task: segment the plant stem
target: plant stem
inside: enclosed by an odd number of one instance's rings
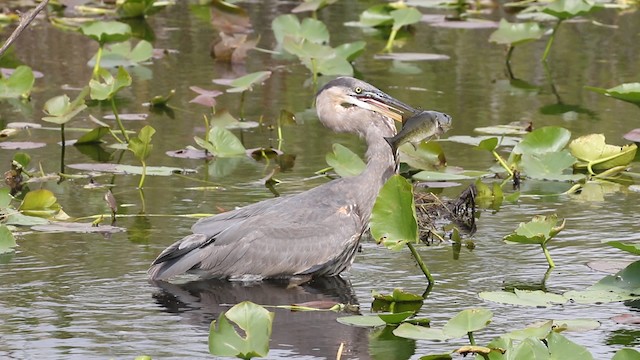
[[[468,332],[467,334],[470,342],[470,345],[474,346],[476,345],[474,337],[472,332]]]
[[[98,72],[100,68],[100,64],[103,50],[103,47],[104,46],[100,45],[96,54],[96,60],[92,73],[92,78],[97,80],[98,78]]]
[[[64,173],[64,169],[65,147],[66,149],[65,143],[64,124],[60,124],[61,136],[61,146],[62,144],[61,153],[61,157],[60,172],[63,173]]]
[[[382,52],[391,52],[392,50],[392,45],[395,38],[399,29],[395,27],[393,27],[390,34],[386,44]]]
[[[541,246],[550,268],[556,267],[555,266],[555,265],[546,246],[546,244],[541,244]]]
[[[429,270],[426,265],[422,260],[419,254],[416,250],[414,246],[411,242],[407,242],[407,246],[408,246],[412,255],[418,264],[420,268],[426,277],[428,281],[427,294],[433,286],[434,284],[434,280]]]
[[[512,54],[515,48],[514,46],[510,45],[507,52],[506,59],[506,65],[509,70],[509,72],[511,79],[513,79],[513,75],[510,68],[510,62]]]
[[[542,61],[545,62],[547,58],[554,40],[557,31],[559,27],[562,22],[561,18],[556,24],[554,27],[546,46],[545,50],[543,54]]]
[[[142,173],[138,187],[140,189],[144,188],[143,187],[144,182],[146,175],[146,163],[145,161],[141,161],[142,165]]]
[[[513,176],[513,172],[509,167],[501,156],[494,150],[492,150],[492,153],[497,160],[503,168],[507,171],[510,176]]]
[[[244,121],[245,120],[244,113],[244,107],[245,95],[246,91],[244,91],[241,93],[240,106],[240,121]]]
[[[313,78],[313,82],[314,86],[317,85],[318,72],[317,67],[317,63],[316,59],[312,57],[310,60],[312,68]]]
[[[113,112],[119,128],[124,138],[127,143],[129,142],[129,137],[122,123],[118,113],[115,101],[115,97],[111,97],[111,102],[112,110]]]

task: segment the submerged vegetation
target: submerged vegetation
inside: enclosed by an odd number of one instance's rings
[[[436,54],[396,52],[413,36],[424,15],[423,7],[435,12],[454,9],[455,15],[432,26],[473,28],[490,22],[478,20],[480,3],[413,1],[375,4],[359,13],[345,27],[363,32],[362,40],[336,44],[337,34],[322,20],[337,1],[309,0],[296,5],[291,14],[278,14],[269,25],[271,33],[250,38],[251,20],[242,3],[193,2],[193,12],[204,8],[220,37],[211,50],[215,60],[250,69],[212,80],[212,90],[193,85],[187,88],[196,93],[186,109],[174,99],[175,90],[154,97],[148,104],[149,112],[159,112],[173,121],[176,112],[205,121],[192,140],[199,148],[176,142],[162,124],[150,125],[146,114],[126,114],[128,101],[137,101],[135,90],[149,72],[149,62],[160,62],[170,70],[172,51],[157,48],[145,19],[174,4],[170,1],[148,0],[119,0],[115,4],[87,1],[74,9],[65,9],[64,2],[44,1],[49,23],[60,30],[81,34],[77,41],[97,42],[97,51],[85,60],[92,76],[41,103],[30,101],[40,75],[9,52],[0,55],[0,105],[10,104],[17,109],[35,108],[34,123],[3,123],[1,151],[21,150],[6,157],[5,187],[0,188],[0,256],[12,254],[23,239],[22,229],[46,232],[136,232],[135,225],[128,229],[116,227],[116,220],[132,215],[143,228],[148,215],[143,190],[147,175],[177,177],[199,172],[190,178],[203,184],[190,190],[210,191],[221,188],[209,178],[228,177],[243,159],[262,168],[262,178],[254,180],[277,195],[278,174],[294,166],[296,158],[285,145],[284,127],[297,125],[304,116],[282,108],[275,117],[265,109],[254,122],[246,113],[246,102],[252,91],[271,92],[285,72],[301,71],[315,90],[330,76],[358,74],[358,59],[392,59],[399,74],[416,70],[402,61],[409,59],[447,59]],[[547,319],[523,329],[509,331],[480,346],[473,335],[491,326],[496,308],[470,307],[455,314],[443,325],[418,316],[426,298],[447,273],[431,274],[421,244],[425,231],[434,244],[450,244],[459,254],[463,238],[469,238],[474,231],[454,222],[421,221],[418,184],[426,184],[433,192],[430,204],[445,204],[438,191],[467,183],[472,204],[470,221],[522,199],[600,199],[601,188],[613,184],[618,189],[634,189],[636,178],[638,132],[626,134],[627,144],[610,144],[596,125],[592,133],[574,134],[563,125],[539,126],[528,122],[476,128],[477,135],[459,135],[400,146],[400,174],[391,177],[380,192],[372,212],[370,230],[374,241],[394,251],[407,248],[427,280],[425,292],[420,296],[397,289],[390,295],[375,294],[371,308],[377,315],[339,317],[340,324],[384,329],[385,335],[424,341],[444,341],[467,337],[469,345],[457,347],[442,344],[443,354],[425,355],[422,359],[448,359],[472,354],[478,359],[592,359],[589,348],[575,343],[560,332],[588,331],[600,325],[596,320]],[[587,288],[556,293],[547,291],[545,284],[553,267],[563,267],[563,261],[553,261],[548,244],[572,245],[570,240],[550,240],[572,226],[572,220],[560,220],[554,207],[544,214],[533,214],[509,234],[495,232],[494,237],[508,243],[540,245],[549,267],[540,289],[514,288],[492,291],[473,290],[482,301],[524,307],[543,307],[639,301],[640,295],[640,260],[625,265]],[[607,8],[637,10],[637,5],[612,2],[605,5],[584,0],[556,0],[542,3],[525,1],[505,5],[520,10],[513,18],[501,20],[486,41],[507,46],[505,68],[511,88],[533,95],[540,89],[515,77],[514,48],[534,44],[548,35],[541,60],[557,103],[539,111],[561,115],[592,114],[589,110],[563,103],[549,70],[563,54],[552,53],[553,43],[562,35],[560,25]],[[210,324],[209,353],[246,359],[268,356],[274,313],[248,301],[235,304]],[[106,188],[114,187],[116,175],[140,177],[137,185],[141,210],[137,216],[119,212],[116,197],[128,190],[106,191],[104,213],[66,214],[56,195],[54,185],[69,180],[88,182],[87,188],[102,187],[93,180],[107,176],[112,176]],[[358,175],[365,167],[357,153],[336,142],[325,158],[329,167],[317,172],[322,177]],[[29,156],[29,146],[48,146],[26,141],[12,144],[4,138],[38,137],[48,131],[60,131],[60,170],[52,170],[46,159]],[[640,106],[640,83],[612,78],[618,85],[596,83],[598,76],[584,89]],[[449,164],[443,148],[449,145],[478,150],[492,165],[464,168]],[[167,152],[170,157],[196,159],[197,171],[186,165],[152,166],[147,161],[162,158],[153,147],[163,140],[182,150]],[[633,255],[640,255],[637,241],[618,240],[613,237],[597,240]],[[269,134],[265,143],[248,150],[244,137],[248,128]],[[94,162],[66,164],[65,149],[71,143]],[[278,64],[261,69],[249,61],[252,53],[269,54]],[[630,348],[617,351],[613,360],[639,359],[640,353]],[[223,93],[227,102],[239,104],[237,111],[228,111],[218,104]],[[28,17],[6,16],[0,19],[29,26]],[[536,183],[542,191],[521,188],[523,183]],[[66,132],[83,133],[78,139],[67,140]],[[104,216],[114,218],[111,226],[102,224]],[[37,119],[60,126],[47,129]],[[371,48],[377,37],[386,45]],[[145,121],[142,127],[126,118]],[[469,240],[466,244],[470,251],[477,245]],[[84,120],[81,129],[69,127]],[[516,246],[505,245],[503,251],[511,251]],[[444,212],[459,208],[442,206]],[[272,45],[262,38],[274,38]]]

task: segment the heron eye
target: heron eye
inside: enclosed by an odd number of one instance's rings
[[[354,90],[356,94],[361,94],[362,92],[362,88],[358,87],[357,86]]]

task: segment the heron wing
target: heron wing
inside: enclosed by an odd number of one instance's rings
[[[323,186],[298,195],[272,199],[198,221],[192,228],[194,233],[175,243],[164,251],[154,262],[149,272],[151,279],[162,279],[186,272],[192,272],[209,277],[233,277],[245,275],[254,275],[262,277],[273,277],[303,274],[316,274],[333,275],[338,273],[350,264],[359,238],[364,228],[357,206],[345,197],[338,187],[332,186],[320,191]]]

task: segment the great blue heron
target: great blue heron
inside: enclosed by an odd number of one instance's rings
[[[327,83],[317,94],[316,107],[320,121],[333,131],[354,133],[365,139],[368,146],[366,169],[358,176],[337,179],[297,195],[270,199],[200,220],[192,226],[193,233],[169,246],[154,261],[147,274],[152,280],[164,279],[184,273],[192,273],[202,276],[246,280],[270,278],[334,276],[351,267],[362,234],[366,231],[374,202],[381,187],[396,170],[395,154],[385,139],[396,134],[396,128],[392,120],[401,121],[416,113],[415,109],[391,97],[368,83],[349,77],[341,77]]]

